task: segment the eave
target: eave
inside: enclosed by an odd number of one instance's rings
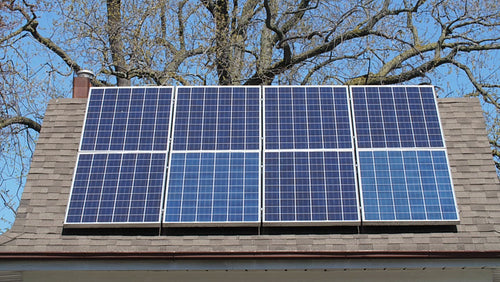
[[[97,271],[101,270],[114,271],[132,270],[183,271],[205,271],[212,270],[227,271],[242,270],[247,271],[266,270],[299,270],[303,271],[312,270],[331,271],[335,270],[420,269],[473,269],[496,268],[500,267],[500,251],[422,251],[418,252],[408,251],[368,251],[346,252],[288,252],[186,252],[146,252],[80,253],[62,252],[40,253],[0,253],[0,271],[69,271],[90,270]]]

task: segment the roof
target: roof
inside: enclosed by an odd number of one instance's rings
[[[183,255],[210,256],[232,254],[240,257],[266,255],[322,256],[339,257],[380,255],[424,257],[443,257],[465,255],[480,257],[500,257],[500,186],[492,160],[480,103],[476,98],[445,98],[438,101],[461,220],[455,232],[403,232],[396,234],[377,233],[369,234],[292,234],[270,235],[211,235],[155,236],[93,235],[63,235],[63,226],[86,106],[86,99],[58,99],[50,101],[45,116],[44,123],[32,161],[31,168],[15,222],[12,229],[0,237],[0,257],[13,256],[49,257],[56,256],[74,257],[83,255],[93,257],[126,256],[138,256],[149,257]]]

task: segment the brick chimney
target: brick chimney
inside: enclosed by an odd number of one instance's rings
[[[89,90],[92,85],[90,80],[94,77],[94,73],[88,70],[81,70],[76,73],[78,74],[73,78],[73,98],[88,98]]]

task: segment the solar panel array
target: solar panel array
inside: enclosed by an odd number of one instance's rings
[[[280,86],[222,87],[139,87],[91,88],[65,224],[72,227],[119,226],[215,226],[223,225],[256,226],[262,224],[270,226],[363,224],[452,224],[458,222],[458,213],[433,88],[428,86]]]

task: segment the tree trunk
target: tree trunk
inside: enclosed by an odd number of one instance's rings
[[[117,82],[117,86],[127,86],[131,85],[130,79],[127,77],[127,73],[126,62],[124,56],[124,52],[123,42],[121,34],[122,33],[121,20],[121,0],[107,0],[107,12],[108,20],[107,24],[108,30],[108,36],[110,48],[112,59],[112,65],[116,74]]]

